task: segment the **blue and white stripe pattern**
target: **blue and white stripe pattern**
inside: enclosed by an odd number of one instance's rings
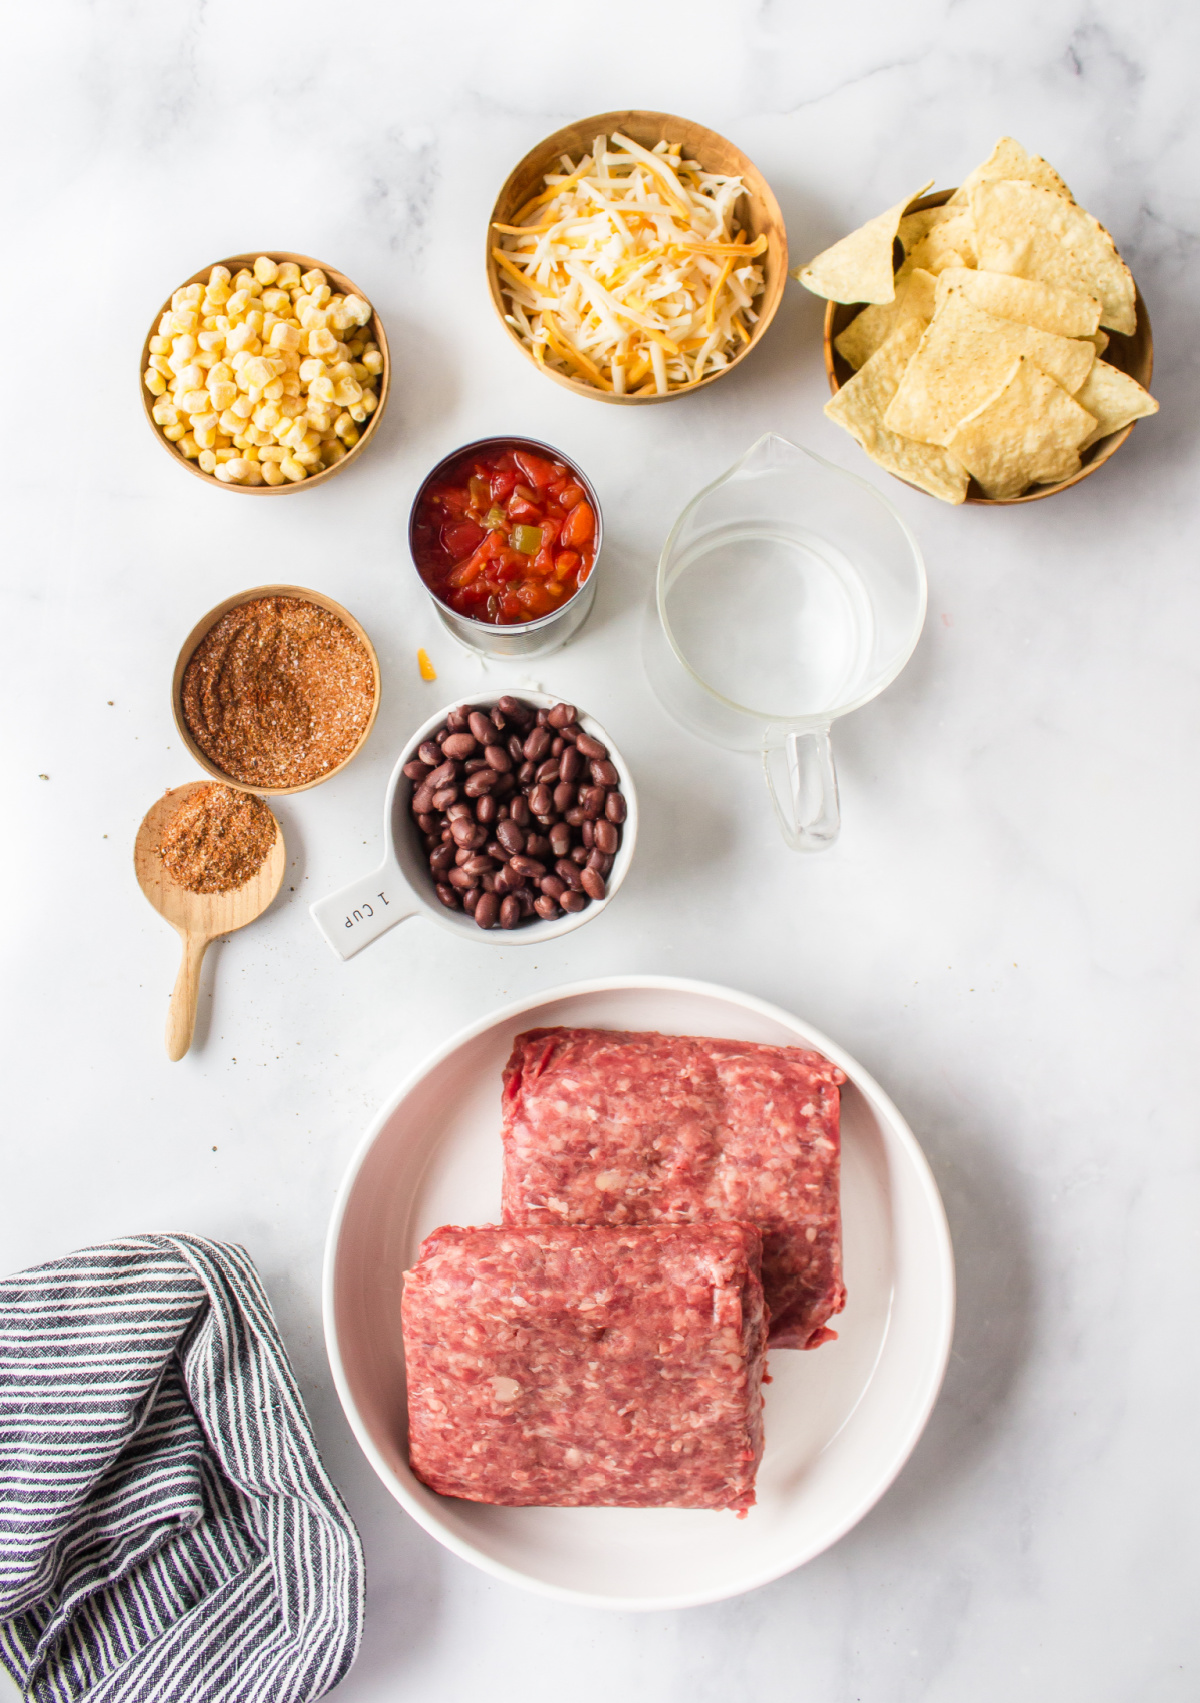
[[[257,1271],[242,1249],[187,1235],[155,1235],[124,1239],[0,1280],[0,1658],[34,1703],[309,1703],[337,1685],[355,1659],[362,1621],[365,1570],[358,1535],[319,1459],[306,1413]]]

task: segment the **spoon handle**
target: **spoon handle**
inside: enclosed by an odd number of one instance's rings
[[[209,941],[205,937],[188,933],[183,935],[183,952],[179,971],[170,1001],[166,1031],[166,1045],[169,1058],[174,1061],[181,1059],[190,1047],[196,1015],[201,967]]]

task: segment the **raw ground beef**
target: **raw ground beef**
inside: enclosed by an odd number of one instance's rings
[[[756,1223],[763,1235],[763,1272],[772,1346],[812,1348],[836,1336],[826,1322],[845,1305],[841,1266],[839,1088],[845,1075],[818,1054],[800,1048],[642,1032],[560,1028],[529,1031],[517,1037],[503,1080],[504,1214],[505,1224],[622,1224],[713,1219]]]
[[[423,1242],[416,1267],[405,1274],[402,1310],[408,1389],[410,1461],[417,1476],[441,1494],[494,1504],[657,1506],[745,1510],[754,1503],[754,1478],[762,1450],[762,1383],[766,1336],[758,1232],[746,1224],[611,1227],[440,1228]]]

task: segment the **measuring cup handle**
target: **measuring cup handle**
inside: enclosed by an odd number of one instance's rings
[[[840,829],[838,787],[828,725],[807,731],[785,733],[770,728],[764,738],[763,759],[764,771],[775,814],[786,843],[794,851],[809,852],[825,850],[835,842]]]
[[[327,943],[342,960],[348,959],[396,924],[415,914],[417,909],[395,861],[387,860],[377,870],[311,905],[310,913]]]

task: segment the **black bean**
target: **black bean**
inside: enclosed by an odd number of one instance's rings
[[[516,790],[517,784],[515,777],[510,773],[501,773],[493,790],[495,796],[502,798],[508,797]]]
[[[599,741],[586,733],[580,732],[575,742],[580,754],[589,759],[605,759],[608,755],[608,748]]]
[[[482,895],[482,891],[479,887],[468,890],[463,896],[462,908],[469,915],[473,915],[477,904]]]
[[[569,743],[575,744],[582,730],[577,723],[571,723],[561,728],[561,736]]]
[[[531,815],[527,799],[523,796],[517,796],[512,799],[509,810],[510,818],[520,826],[528,825]]]
[[[497,731],[489,716],[480,710],[473,710],[468,719],[469,730],[481,746],[485,746],[498,738]]]
[[[431,810],[435,790],[427,780],[416,790],[411,801],[411,809],[415,815],[426,814]]]
[[[482,888],[485,893],[495,893],[497,890],[497,878],[498,872],[488,872],[481,875],[480,882]]]
[[[440,747],[431,740],[427,740],[419,746],[417,756],[420,761],[431,768],[438,766],[442,760]]]
[[[513,929],[521,919],[521,910],[520,903],[512,894],[508,894],[503,899],[500,906],[499,918],[502,929]]]
[[[499,919],[500,902],[495,893],[485,891],[481,896],[474,910],[474,919],[481,928],[489,929],[495,926]]]
[[[477,821],[485,825],[491,825],[496,819],[499,806],[493,793],[485,792],[477,798],[475,805],[475,816]]]
[[[551,854],[551,843],[547,836],[536,833],[527,834],[526,844],[524,849],[527,856],[544,861]]]
[[[497,772],[489,767],[485,767],[467,776],[463,789],[468,798],[476,798],[493,788],[498,778]]]
[[[536,764],[544,759],[551,743],[551,736],[543,725],[538,725],[530,732],[525,741],[523,749],[525,758],[528,762]]]
[[[523,787],[527,787],[533,782],[536,766],[534,762],[526,760],[521,765],[518,771],[518,782]]]
[[[564,823],[558,823],[550,830],[549,838],[552,849],[556,857],[565,857],[570,850],[572,839],[570,827]]]
[[[585,821],[585,814],[577,804],[563,813],[563,820],[572,827],[579,828]]]
[[[550,874],[543,877],[539,883],[542,893],[548,895],[556,900],[560,900],[564,892],[568,890],[567,885],[559,876]]]
[[[606,887],[604,879],[597,870],[586,865],[581,873],[581,881],[583,889],[590,897],[599,901],[605,897]]]
[[[627,804],[623,794],[615,790],[609,792],[605,802],[605,809],[604,814],[609,821],[618,826],[626,820],[627,814]]]
[[[472,756],[476,753],[477,745],[475,737],[469,732],[454,732],[446,740],[443,745],[443,750],[446,757],[456,760],[461,760]]]
[[[486,829],[476,823],[469,817],[459,818],[451,823],[451,833],[456,844],[474,849],[484,844],[487,838]]]
[[[543,894],[534,901],[534,909],[539,916],[545,920],[552,920],[560,914],[560,908],[557,901],[548,895]]]
[[[595,845],[603,852],[613,854],[618,850],[620,836],[618,827],[603,817],[595,825],[594,837]]]
[[[462,766],[464,775],[469,775],[491,767],[484,756],[479,755],[465,761]]]
[[[494,726],[498,732],[502,733],[507,725],[507,719],[498,704],[490,710],[490,718]]]
[[[505,864],[509,855],[503,845],[498,841],[493,839],[487,843],[484,849],[487,855],[492,858],[499,864]]]
[[[522,855],[515,855],[509,859],[508,867],[516,874],[527,880],[540,880],[546,873],[545,865],[541,861]]]
[[[469,873],[462,868],[456,866],[447,872],[447,882],[456,889],[465,890],[478,886],[480,877]]]
[[[593,848],[588,854],[585,865],[595,870],[606,879],[613,866],[615,860],[613,855],[605,853],[598,848]]]
[[[460,866],[466,873],[479,876],[495,872],[495,865],[491,857],[482,852],[473,852]]]
[[[431,813],[423,813],[416,818],[417,824],[421,831],[426,834],[435,834],[440,830],[441,824],[440,814]]]
[[[555,865],[555,872],[568,888],[575,890],[582,890],[582,882],[580,870],[577,864],[569,859],[564,858],[558,860]]]
[[[473,814],[472,805],[464,800],[460,800],[450,805],[446,813],[448,822],[452,823],[457,820],[472,818]]]
[[[538,726],[544,726],[548,720],[548,711],[544,708],[537,708],[535,716],[535,721]]]
[[[496,829],[496,838],[506,849],[509,855],[518,855],[524,851],[525,843],[525,833],[516,822],[510,819],[498,823]]]
[[[604,810],[606,793],[605,788],[601,786],[593,786],[580,789],[579,800],[580,808],[584,811],[585,817],[593,820],[601,816]]]
[[[557,703],[548,713],[547,719],[550,725],[558,729],[575,722],[577,713],[574,705],[563,703]]]
[[[584,893],[568,889],[561,897],[559,903],[564,911],[570,913],[576,913],[583,910],[589,902],[587,897]]]
[[[419,760],[414,759],[404,764],[402,771],[407,778],[418,785],[427,778],[432,766]]]
[[[559,765],[561,778],[565,781],[575,781],[578,777],[582,770],[584,761],[580,756],[576,748],[568,745],[564,750]]]
[[[526,719],[527,709],[525,705],[510,695],[503,695],[498,701],[497,707],[507,718],[520,721]]]
[[[571,861],[580,867],[587,863],[590,854],[588,848],[580,844],[574,848],[570,854]]]
[[[544,784],[535,786],[529,797],[530,807],[535,816],[542,817],[550,815],[553,810],[553,796],[549,787]]]
[[[594,784],[610,787],[616,787],[619,783],[619,775],[614,765],[609,760],[592,760],[589,764],[590,773]]]
[[[590,818],[585,818],[581,825],[581,836],[583,844],[590,850],[595,842],[595,821]]]
[[[564,749],[565,743],[561,736],[556,736],[552,741],[550,749],[551,757],[556,758],[560,757]]]
[[[561,816],[576,803],[576,787],[569,781],[562,780],[555,786],[552,797],[554,811]]]
[[[467,728],[470,706],[466,705],[451,710],[447,717],[446,725],[450,736]]]
[[[435,884],[435,889],[438,898],[443,905],[450,909],[458,909],[460,904],[459,895],[452,886],[440,882]]]
[[[514,763],[520,764],[524,761],[523,742],[518,735],[512,734],[507,741],[507,750]]]
[[[431,871],[436,875],[444,874],[454,863],[454,851],[450,845],[440,844],[430,853],[429,860]]]
[[[441,787],[434,795],[432,801],[432,806],[435,811],[442,812],[447,811],[451,805],[458,801],[459,795],[459,789],[456,784]]]
[[[485,759],[492,769],[500,773],[508,773],[512,767],[512,758],[502,744],[494,743],[487,746],[485,752]]]

